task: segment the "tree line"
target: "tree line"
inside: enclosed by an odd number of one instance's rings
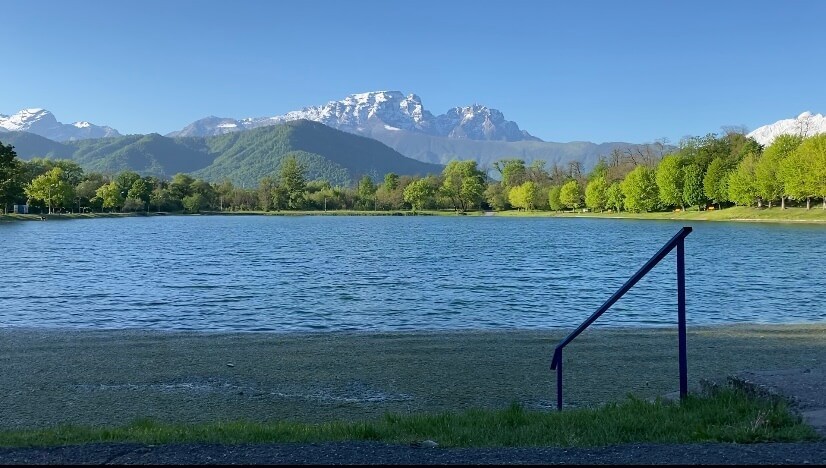
[[[333,186],[326,180],[307,180],[306,170],[295,157],[285,157],[277,171],[261,180],[256,188],[239,187],[226,180],[215,184],[180,173],[167,180],[126,170],[116,174],[86,173],[75,161],[38,158],[27,161],[18,160],[11,146],[0,144],[0,202],[6,211],[14,203],[26,203],[39,212],[127,212],[331,210],[423,210],[450,209],[460,212],[483,209],[628,211],[641,212],[740,205],[761,207],[796,203],[810,208],[813,200],[821,199],[826,210],[826,133],[807,138],[785,134],[765,148],[739,130],[683,139],[674,151],[657,153],[647,149],[616,150],[602,158],[588,175],[578,162],[548,167],[538,159],[529,164],[518,158],[499,159],[490,171],[479,168],[475,160],[453,160],[438,174],[416,177],[387,173],[382,181],[365,174],[354,186]]]

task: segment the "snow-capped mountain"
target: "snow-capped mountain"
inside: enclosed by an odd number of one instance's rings
[[[319,122],[337,129],[367,136],[402,130],[410,132],[454,139],[493,141],[541,141],[520,128],[515,122],[505,120],[502,112],[478,104],[450,109],[444,114],[436,116],[424,108],[420,98],[414,94],[405,95],[398,91],[378,91],[351,95],[339,101],[331,101],[322,106],[309,107],[277,116],[237,120],[229,118],[210,117],[194,122],[178,132],[172,132],[167,136],[211,136],[303,119]]]
[[[807,111],[800,114],[797,118],[780,120],[774,123],[760,127],[746,135],[753,138],[759,143],[764,146],[770,145],[776,137],[786,134],[800,135],[807,137],[822,133],[826,133],[826,118],[821,114],[813,114]]]
[[[17,131],[33,133],[55,141],[65,141],[120,136],[116,130],[106,126],[98,126],[85,121],[81,121],[70,124],[65,124],[58,122],[52,113],[47,110],[38,108],[31,108],[22,110],[12,116],[0,115],[0,129],[7,131]]]

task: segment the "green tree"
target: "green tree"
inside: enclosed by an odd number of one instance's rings
[[[592,210],[596,210],[603,211],[607,204],[607,197],[608,183],[604,175],[600,175],[591,180],[586,187],[585,194],[585,203],[586,207]]]
[[[397,190],[399,183],[400,176],[392,172],[385,174],[384,181],[384,185],[387,190],[391,192]]]
[[[450,200],[455,210],[463,212],[475,206],[478,206],[482,199],[485,189],[485,178],[484,173],[477,168],[477,162],[474,160],[466,160],[462,161],[454,160],[449,162],[443,171],[443,182],[441,188],[441,194]]]
[[[656,170],[656,182],[658,187],[659,199],[665,207],[678,206],[684,210],[683,191],[684,180],[683,173],[684,160],[680,154],[672,154],[664,157],[660,162]]]
[[[408,184],[404,191],[404,200],[411,205],[413,211],[421,210],[429,206],[432,202],[435,192],[433,181],[429,178],[415,180]]]
[[[684,167],[683,202],[687,205],[692,206],[696,205],[699,212],[702,208],[702,205],[707,201],[705,194],[703,184],[705,174],[700,166],[695,162]]]
[[[133,186],[136,181],[141,180],[141,176],[136,172],[126,170],[128,171],[123,171],[117,174],[114,180],[115,183],[123,196],[128,197],[128,192]],[[133,198],[139,198],[138,196]]]
[[[494,168],[501,174],[501,183],[505,192],[508,193],[509,189],[520,185],[526,181],[528,176],[524,160],[513,158],[508,159],[504,159],[494,162]]]
[[[563,185],[560,191],[559,198],[562,205],[569,208],[576,210],[582,205],[582,191],[577,180],[570,180]]]
[[[749,154],[740,162],[735,170],[730,173],[729,177],[728,186],[729,192],[728,199],[738,205],[745,206],[751,206],[758,197],[758,192],[755,173],[756,159],[753,154]]]
[[[182,203],[181,201],[175,199],[169,188],[164,187],[160,185],[158,185],[151,191],[149,203],[156,208],[157,212],[166,211],[173,211],[178,208],[176,201]]]
[[[527,181],[520,185],[512,188],[509,190],[509,201],[512,206],[529,211],[533,210],[539,202],[538,199],[540,192],[537,184],[532,181]]]
[[[654,170],[646,166],[638,166],[628,174],[621,184],[621,189],[625,198],[624,203],[626,210],[636,212],[648,212],[652,211],[657,207],[659,199],[659,191],[656,181],[656,175]]]
[[[780,169],[782,162],[797,149],[802,141],[802,137],[794,135],[781,135],[774,139],[772,144],[765,149],[755,168],[756,183],[759,196],[763,198],[768,204],[770,209],[774,200],[780,199],[781,203],[781,209],[785,209],[785,203],[786,195]]]
[[[127,193],[127,199],[139,200],[146,209],[149,202],[152,191],[152,187],[148,181],[142,178],[137,178],[132,184]]]
[[[78,202],[83,204],[81,206],[97,209],[101,208],[99,201],[96,197],[96,192],[99,187],[107,183],[105,178],[102,174],[94,173],[89,175],[75,187],[75,195],[79,198]]]
[[[23,167],[14,150],[13,146],[0,143],[0,203],[3,207],[3,212],[7,213],[8,205],[22,199],[24,193]]]
[[[96,198],[100,200],[102,208],[109,208],[110,210],[114,210],[119,207],[122,207],[125,198],[117,183],[113,181],[98,188],[96,192]]]
[[[377,188],[370,176],[364,175],[360,180],[358,184],[358,195],[360,204],[363,209],[375,208],[375,196]]]
[[[173,176],[169,184],[169,190],[172,197],[180,201],[185,197],[190,195],[193,193],[191,187],[195,180],[190,175],[182,173],[178,173]]]
[[[279,186],[283,187],[287,195],[287,201],[286,205],[288,209],[296,210],[304,207],[306,191],[306,184],[305,169],[293,154],[283,159],[279,171]]]
[[[728,182],[730,169],[727,165],[725,159],[718,157],[711,161],[706,171],[703,181],[704,195],[710,200],[718,205],[718,209],[721,208],[721,204],[727,201],[729,192],[728,187]]]
[[[46,173],[34,179],[25,189],[25,193],[30,199],[41,201],[48,205],[49,213],[52,213],[53,209],[71,206],[74,198],[74,186],[68,181],[62,168],[55,167]]]
[[[206,207],[207,201],[205,197],[200,193],[193,193],[195,194],[186,197],[182,200],[184,208],[191,213],[197,213]]]
[[[606,202],[608,207],[618,212],[622,211],[624,204],[624,196],[619,182],[614,182],[608,187],[606,195]]]
[[[786,194],[791,198],[797,200],[805,199],[807,209],[811,209],[811,198],[823,195],[826,190],[824,179],[826,175],[823,169],[825,163],[823,159],[826,155],[826,133],[804,139],[798,147],[786,158],[781,162],[780,173]]]
[[[560,198],[561,190],[562,186],[556,185],[550,188],[548,194],[548,198],[550,210],[557,211],[563,210],[564,206]]]
[[[485,199],[488,205],[495,210],[500,211],[508,209],[510,205],[508,201],[508,195],[501,183],[489,183],[484,194]]]

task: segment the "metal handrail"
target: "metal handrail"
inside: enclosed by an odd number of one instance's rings
[[[684,227],[675,235],[599,308],[575,330],[559,343],[555,349],[550,369],[557,371],[557,409],[562,410],[562,350],[581,333],[605,312],[655,266],[676,247],[677,251],[677,277],[678,311],[679,358],[680,378],[680,399],[686,398],[687,392],[686,328],[685,319],[685,284],[684,261],[684,240],[692,231],[692,227]]]

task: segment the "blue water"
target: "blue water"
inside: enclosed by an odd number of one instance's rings
[[[0,327],[134,328],[171,330],[240,331],[428,330],[437,329],[542,329],[575,327],[604,301],[684,224],[675,222],[592,219],[473,217],[354,217],[175,216],[165,217],[0,223],[2,292],[0,296]],[[686,242],[687,302],[689,324],[820,322],[826,319],[826,226],[698,222]],[[675,259],[672,253],[595,324],[606,326],[648,326],[676,323]]]

